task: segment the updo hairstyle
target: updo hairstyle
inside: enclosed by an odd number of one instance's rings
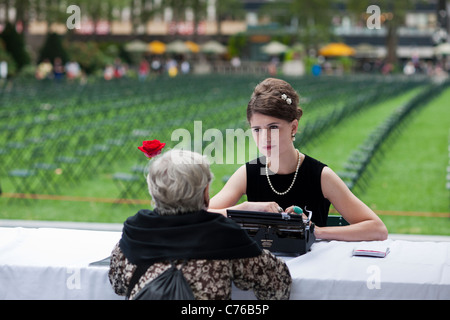
[[[280,119],[290,122],[296,119],[299,120],[303,113],[302,109],[299,106],[299,97],[297,93],[290,84],[282,80],[274,78],[267,78],[256,86],[247,107],[247,120],[249,123],[253,114],[258,113]]]

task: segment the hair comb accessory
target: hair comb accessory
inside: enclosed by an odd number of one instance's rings
[[[289,103],[289,106],[292,102],[291,98],[289,98],[286,94],[282,94],[281,97],[281,99],[285,100],[288,105]]]

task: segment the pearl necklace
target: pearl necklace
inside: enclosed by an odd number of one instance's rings
[[[284,195],[288,193],[290,191],[294,184],[296,180],[297,175],[300,165],[301,161],[300,156],[300,152],[296,149],[298,156],[298,160],[297,165],[292,183],[291,184],[287,190],[283,192],[278,192],[273,186],[270,180],[268,172],[268,161],[266,161],[265,170],[267,179],[270,187],[271,187],[272,191],[278,195]]]

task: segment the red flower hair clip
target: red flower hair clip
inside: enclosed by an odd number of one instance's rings
[[[140,150],[150,159],[160,154],[163,148],[165,147],[166,143],[162,143],[158,140],[154,139],[156,140],[144,141],[143,140],[143,145],[138,147],[139,151]]]

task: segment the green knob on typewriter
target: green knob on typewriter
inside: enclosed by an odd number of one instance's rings
[[[300,207],[296,206],[293,207],[294,212],[301,215],[303,212],[303,211]]]

